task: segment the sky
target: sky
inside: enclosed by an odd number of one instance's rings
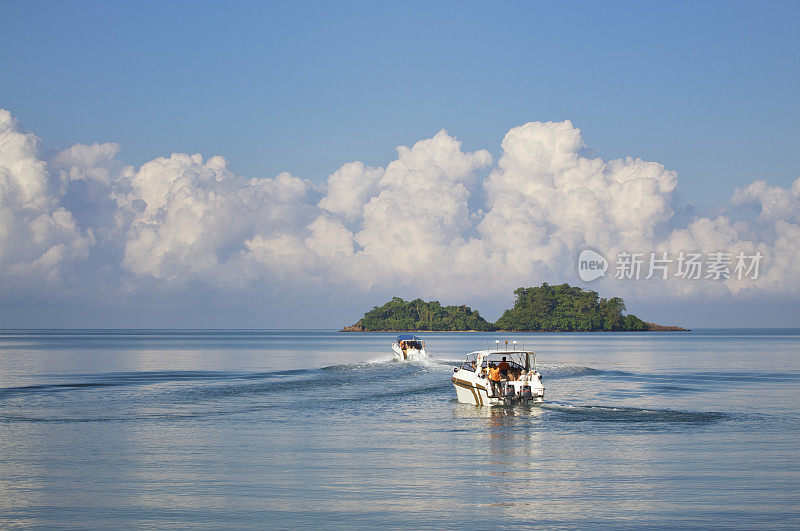
[[[0,6],[0,255],[0,327],[333,328],[348,324],[392,295],[470,305],[492,320],[513,303],[514,287],[567,282],[626,300],[629,310],[646,320],[696,327],[800,326],[800,180],[798,160],[800,71],[800,5],[795,2],[402,2],[4,2]],[[699,252],[706,268],[713,252],[742,257],[763,256],[757,278],[684,278],[677,274],[679,256]],[[651,252],[673,261],[667,279],[617,278],[621,253],[642,254],[645,277]],[[578,277],[578,254],[592,248],[609,261],[606,276],[587,282]]]

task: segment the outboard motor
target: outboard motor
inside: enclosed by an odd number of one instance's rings
[[[505,391],[505,397],[510,399],[514,397],[515,395],[515,390],[513,386],[511,385],[506,384]]]
[[[532,398],[532,394],[531,387],[529,386],[524,386],[522,389],[522,398],[525,400],[531,400]]]

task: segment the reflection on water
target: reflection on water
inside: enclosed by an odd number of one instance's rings
[[[602,334],[530,334],[524,340],[535,347],[549,402],[488,408],[458,404],[449,378],[464,353],[496,338],[490,334],[432,334],[425,338],[433,359],[407,363],[389,362],[392,336],[280,331],[122,332],[0,333],[0,525],[131,527],[135,526],[272,527],[485,527],[539,525],[550,528],[578,526],[729,527],[797,526],[800,501],[797,398],[800,387],[799,335],[786,333]]]

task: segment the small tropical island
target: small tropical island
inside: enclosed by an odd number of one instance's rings
[[[624,314],[626,307],[623,299],[616,297],[607,299],[599,297],[597,292],[565,284],[551,286],[545,283],[538,287],[519,288],[514,291],[516,299],[513,307],[506,310],[495,323],[488,322],[478,311],[464,305],[456,306],[443,306],[437,301],[428,302],[418,299],[406,301],[396,296],[380,307],[376,306],[355,324],[344,328],[343,332],[461,331],[555,332],[636,331],[688,331],[682,327],[659,325],[643,321],[632,314]]]

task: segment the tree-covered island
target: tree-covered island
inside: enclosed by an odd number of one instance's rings
[[[624,315],[626,308],[623,299],[616,297],[607,299],[599,297],[597,292],[564,284],[552,286],[546,283],[538,287],[520,288],[514,291],[516,299],[513,307],[505,311],[497,322],[489,323],[478,312],[465,305],[455,306],[443,306],[437,301],[426,302],[419,299],[408,301],[395,297],[384,305],[370,310],[354,325],[346,327],[342,331],[495,331],[500,330],[516,332],[541,331],[583,332],[590,331],[640,331],[653,330],[672,331],[685,330],[679,327],[663,326],[645,322],[631,314]]]
[[[647,324],[632,314],[622,315],[626,308],[624,301],[617,297],[608,299],[600,298],[597,292],[585,290],[565,284],[551,286],[546,283],[539,287],[515,289],[516,300],[513,307],[505,311],[495,324],[498,329],[515,331],[641,331],[647,329]]]
[[[382,306],[374,308],[368,312],[353,327],[347,327],[345,331],[489,331],[497,330],[493,324],[489,323],[475,310],[463,305],[459,306],[443,306],[437,301],[426,302],[419,299],[406,301],[399,297],[395,297]]]

